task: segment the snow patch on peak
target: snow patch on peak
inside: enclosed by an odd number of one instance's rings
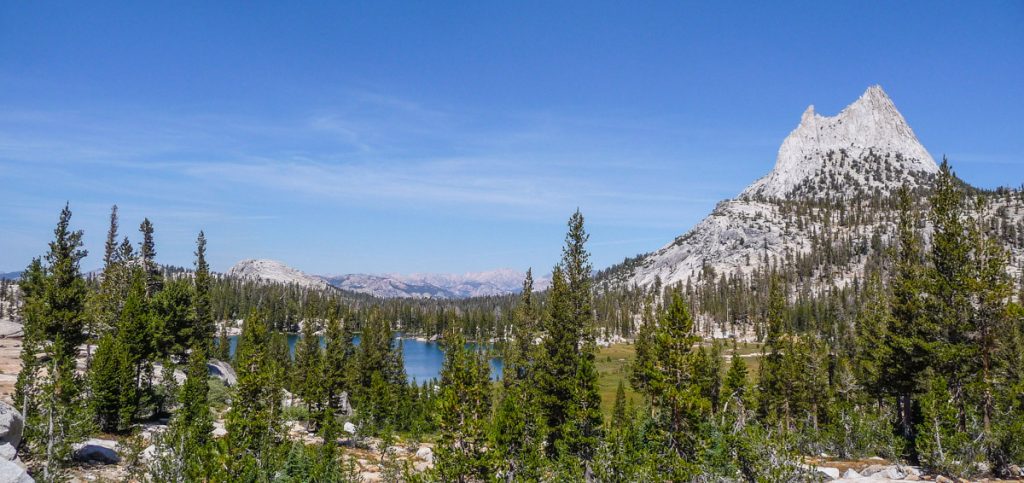
[[[798,125],[783,142],[778,152],[776,164],[771,172],[748,187],[741,195],[745,197],[785,198],[809,180],[832,178],[855,184],[849,190],[895,187],[905,183],[915,184],[916,177],[938,173],[938,166],[922,145],[892,101],[879,85],[868,87],[865,93],[835,116],[827,117],[816,113],[812,104],[805,110]],[[872,182],[871,169],[893,171],[898,179]],[[887,166],[872,166],[873,161],[888,159]],[[861,162],[871,155],[872,162]]]
[[[326,289],[330,286],[323,280],[293,268],[277,260],[263,259],[246,259],[238,262],[227,271],[228,276],[255,281],[284,284],[294,284],[308,288],[321,290]]]

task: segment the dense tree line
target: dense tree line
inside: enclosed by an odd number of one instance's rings
[[[48,482],[65,479],[74,443],[97,431],[133,438],[141,423],[169,416],[149,461],[136,475],[146,481],[358,481],[355,462],[340,445],[372,437],[388,478],[408,481],[781,481],[813,478],[806,457],[823,454],[849,459],[876,455],[961,477],[1005,475],[1024,460],[1024,293],[1008,275],[1007,240],[989,208],[992,198],[1006,193],[975,193],[959,182],[945,161],[929,193],[926,210],[907,188],[892,199],[894,231],[865,251],[856,242],[807,254],[806,267],[860,257],[867,268],[865,278],[840,287],[812,290],[808,278],[821,275],[805,267],[804,257],[769,262],[749,274],[715,274],[709,267],[694,283],[665,287],[615,289],[591,272],[583,214],[571,215],[561,259],[553,268],[550,289],[536,293],[530,271],[518,295],[461,301],[385,301],[282,285],[259,286],[210,274],[204,234],[199,232],[192,271],[162,268],[156,261],[155,227],[147,219],[139,227],[139,243],[120,238],[117,208],[111,214],[101,273],[90,281],[80,273],[82,232],[72,229],[70,208],[64,207],[46,256],[33,260],[20,279],[20,314],[24,321],[23,368],[17,383],[15,405],[27,418],[22,454],[36,476]],[[609,418],[602,412],[596,359],[598,338],[626,334],[634,339],[635,361],[629,366],[628,388],[640,396],[631,402],[621,383]],[[399,333],[441,334],[445,357],[439,381],[408,381]],[[434,441],[435,466],[419,473],[400,463],[389,450],[397,441]],[[742,351],[734,339],[708,342],[701,336],[717,325],[749,329],[761,343],[758,354]],[[212,358],[230,359],[238,383],[226,390],[208,377],[207,363]],[[243,319],[233,356],[224,331],[217,332],[218,321]],[[287,421],[299,421],[319,439],[310,445],[290,438]],[[498,350],[505,359],[501,381],[491,380],[490,351]],[[834,222],[867,215],[853,208],[829,215]],[[300,332],[294,352],[288,347],[288,333]],[[214,423],[223,419],[223,437],[214,437]]]

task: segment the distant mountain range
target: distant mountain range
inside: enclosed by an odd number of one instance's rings
[[[0,273],[0,280],[16,280],[21,277],[22,271],[16,271],[12,272]]]
[[[229,276],[272,283],[295,284],[314,289],[326,289],[330,287],[352,292],[366,294],[383,298],[422,298],[455,299],[473,297],[503,295],[520,292],[525,273],[510,269],[458,274],[351,274],[324,276],[308,274],[293,268],[279,261],[264,259],[246,259],[237,263],[227,272]],[[547,278],[535,277],[535,289],[541,290],[547,287]]]

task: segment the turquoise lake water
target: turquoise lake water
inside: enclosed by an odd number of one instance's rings
[[[439,379],[440,372],[444,358],[444,353],[440,345],[436,342],[425,341],[407,338],[401,339],[403,350],[403,358],[408,380],[420,383],[432,379]],[[492,358],[490,362],[492,379],[500,379],[503,365],[500,358]],[[299,338],[297,334],[289,334],[288,339],[289,347],[293,354]],[[237,336],[231,336],[230,341],[230,349],[233,356],[237,342]],[[355,344],[359,345],[359,338],[357,335],[354,340]],[[321,337],[321,347],[325,340]],[[400,342],[397,337],[395,343]],[[468,348],[473,346],[467,344]]]

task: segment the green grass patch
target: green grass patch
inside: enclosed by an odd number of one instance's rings
[[[602,410],[606,416],[610,415],[614,405],[616,391],[619,381],[624,382],[627,399],[634,406],[642,404],[642,396],[632,389],[628,380],[629,366],[635,359],[635,345],[630,343],[613,344],[608,347],[599,348],[596,358],[596,366],[599,374],[598,385],[602,403]],[[748,378],[752,383],[756,382],[760,361],[761,343],[742,343],[737,344],[737,354],[742,356],[748,370]],[[723,355],[728,356],[732,355],[732,348],[730,344],[725,347]],[[726,360],[723,365],[723,377],[728,368],[730,362]],[[705,347],[710,347],[711,343],[704,343]]]
[[[635,406],[641,402],[641,396],[631,388],[628,379],[629,366],[635,358],[635,345],[627,343],[622,343],[600,348],[596,356],[596,366],[599,374],[598,385],[602,403],[602,409],[606,416],[610,416],[613,409],[617,387],[621,380],[625,386],[625,390],[628,401]]]

